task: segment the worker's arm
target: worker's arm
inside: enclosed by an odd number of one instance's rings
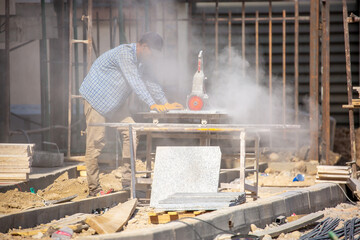
[[[155,100],[156,102],[161,104],[165,104],[168,102],[166,98],[165,94],[162,89],[158,82],[154,81],[145,81],[145,83],[151,95]]]
[[[163,111],[163,109],[166,110],[166,108],[159,107],[154,100],[143,80],[141,78],[136,64],[134,60],[131,56],[131,55],[124,54],[124,55],[118,57],[119,65],[120,69],[127,82],[132,89],[138,97],[150,107],[150,109],[154,109],[158,111]]]

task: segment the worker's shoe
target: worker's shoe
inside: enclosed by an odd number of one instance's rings
[[[114,192],[114,189],[111,189],[106,192],[105,192],[101,189],[99,189],[93,192],[90,192],[88,196],[87,195],[88,199],[90,197],[97,197],[109,194],[110,193]]]
[[[100,188],[98,189],[96,189],[92,191],[90,191],[88,196],[87,196],[88,198],[93,197],[97,197],[103,195],[105,195],[104,191]]]

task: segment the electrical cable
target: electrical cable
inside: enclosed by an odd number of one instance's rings
[[[348,201],[354,205],[357,205],[357,203],[353,202],[347,195],[340,185],[340,184],[337,183],[338,186],[344,194]]]

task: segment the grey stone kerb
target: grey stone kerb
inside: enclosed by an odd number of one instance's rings
[[[289,217],[292,213],[301,214],[306,214],[318,211],[328,207],[333,207],[340,203],[344,202],[346,199],[339,185],[331,183],[321,183],[311,187],[298,189],[275,196],[258,200],[255,202],[246,203],[242,205],[226,208],[202,215],[198,216],[197,219],[186,219],[161,225],[155,227],[104,235],[97,235],[79,238],[82,239],[104,239],[146,240],[197,239],[201,236],[201,239],[212,239],[223,232],[212,225],[224,230],[229,230],[229,225],[232,225],[232,232],[249,233],[251,223],[262,228],[274,221],[276,217],[283,215]]]

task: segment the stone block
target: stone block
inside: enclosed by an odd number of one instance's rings
[[[157,147],[155,161],[154,174],[150,204],[151,207],[156,207],[159,201],[164,199],[173,194],[181,192],[188,193],[218,192],[218,190],[221,156],[220,147]]]

